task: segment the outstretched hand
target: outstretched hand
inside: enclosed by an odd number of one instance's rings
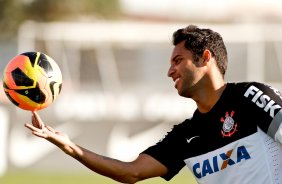
[[[32,114],[32,123],[26,123],[25,126],[27,128],[36,136],[43,138],[58,146],[58,147],[62,149],[66,146],[64,145],[69,145],[71,142],[66,134],[56,131],[51,127],[47,125],[46,126],[40,117],[37,112],[33,111]]]

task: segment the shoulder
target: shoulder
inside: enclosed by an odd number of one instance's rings
[[[231,83],[227,83],[228,88],[230,88],[234,90],[246,89],[247,88],[252,85],[257,85],[257,84],[259,85],[263,83],[253,82],[233,82]]]
[[[244,102],[257,106],[258,108],[262,108],[266,111],[272,110],[271,111],[272,117],[275,109],[279,108],[280,109],[282,105],[282,96],[280,91],[273,87],[267,84],[258,82],[246,82],[244,83],[237,83],[236,91],[234,92],[233,90],[233,94],[237,94],[241,96],[240,99],[244,99]]]
[[[191,119],[187,119],[182,122],[173,126],[171,130],[172,131],[167,132],[167,134],[160,140],[161,142],[171,140],[180,139],[186,136],[189,132],[193,131],[193,121]]]
[[[232,93],[237,92],[242,94],[243,92],[244,96],[245,96],[249,94],[249,93],[253,94],[260,91],[268,92],[274,92],[278,94],[280,92],[271,86],[264,83],[258,82],[239,82],[237,83],[228,83],[228,87]]]
[[[272,89],[274,88],[269,85],[265,83],[253,81],[251,82],[240,82],[234,83],[236,82],[230,83],[226,83],[230,86],[233,86],[235,88],[241,89],[239,88],[245,89],[249,88],[251,86],[256,86],[258,88],[263,88],[261,89],[268,88]]]
[[[187,119],[183,121],[183,122],[173,126],[171,133],[172,131],[172,133],[175,132],[179,133],[180,132],[185,131],[188,127],[191,128],[192,122],[192,120],[191,119]]]
[[[281,92],[274,87],[265,83],[257,82],[244,82],[240,83],[234,83],[236,84],[238,89],[239,89],[244,93],[244,97],[255,96],[255,95],[260,96],[265,95],[269,95],[269,97],[277,97],[282,99],[281,94]]]

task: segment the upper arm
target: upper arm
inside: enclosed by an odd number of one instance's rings
[[[174,175],[176,175],[185,164],[183,160],[183,155],[181,150],[182,146],[186,139],[183,138],[184,134],[184,127],[191,121],[186,119],[184,124],[175,125],[171,131],[167,133],[167,135],[161,140],[159,142],[143,151],[137,158],[137,159],[130,163],[134,168],[132,170],[137,171],[132,174],[136,176],[136,181],[138,181],[149,178],[156,177],[161,177],[166,180],[170,180]]]
[[[132,162],[131,163],[134,168],[135,174],[137,181],[143,180],[149,178],[161,176],[165,175],[167,172],[167,168],[161,163],[149,155],[147,154],[141,153],[137,158],[137,159]]]

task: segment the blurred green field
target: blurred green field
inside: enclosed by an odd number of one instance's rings
[[[48,173],[36,172],[25,171],[23,172],[16,172],[8,173],[0,178],[0,183],[3,184],[79,184],[118,184],[118,182],[112,180],[94,173],[88,172],[61,173],[49,172]],[[161,178],[156,178],[148,179],[144,181],[138,182],[138,184],[161,184],[165,183],[172,184],[196,184],[194,179],[190,172],[186,170],[182,171],[170,181],[168,182]]]

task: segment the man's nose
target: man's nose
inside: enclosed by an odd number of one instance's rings
[[[170,66],[168,70],[167,76],[170,77],[172,76],[175,71],[174,66]]]

